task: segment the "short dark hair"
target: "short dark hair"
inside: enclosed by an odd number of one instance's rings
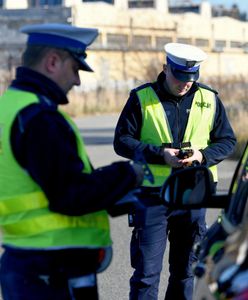
[[[28,45],[24,52],[22,56],[22,62],[23,66],[28,67],[32,67],[36,66],[49,51],[54,50],[55,50],[57,54],[62,58],[60,59],[66,59],[64,58],[68,57],[68,51],[62,49],[58,49],[44,46],[32,45]]]

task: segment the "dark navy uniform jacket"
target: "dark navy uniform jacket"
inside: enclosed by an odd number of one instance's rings
[[[135,151],[142,151],[148,163],[161,164],[165,164],[163,155],[163,151],[161,147],[146,144],[140,141],[140,137],[142,121],[142,116],[141,107],[136,93],[137,89],[141,89],[148,85],[151,85],[158,96],[163,106],[167,116],[175,144],[182,142],[191,106],[195,91],[201,86],[211,90],[210,88],[196,82],[194,82],[190,90],[182,97],[176,97],[168,93],[164,87],[165,77],[164,72],[160,73],[156,82],[149,84],[146,84],[131,91],[129,98],[124,108],[118,121],[117,126],[115,131],[114,146],[116,153],[124,157],[132,159],[135,155]],[[227,118],[225,110],[222,103],[219,98],[216,91],[212,91],[216,94],[216,113],[213,128],[210,134],[211,143],[208,147],[201,151],[204,157],[204,165],[211,166],[218,163],[229,156],[233,152],[236,141],[233,131]]]
[[[21,67],[17,69],[16,79],[12,82],[11,87],[38,94],[42,99],[45,97],[52,101],[49,105],[44,101],[39,104],[33,104],[23,109],[17,117],[12,127],[11,136],[12,149],[17,160],[21,165],[41,187],[47,196],[49,201],[49,207],[53,211],[68,215],[79,215],[100,210],[108,207],[123,196],[131,189],[135,186],[136,178],[135,174],[128,162],[119,162],[97,169],[91,174],[83,174],[83,163],[78,156],[75,136],[71,128],[62,116],[56,110],[57,104],[65,104],[69,102],[62,90],[51,80],[39,73],[27,68]]]

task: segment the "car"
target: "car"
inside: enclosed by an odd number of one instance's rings
[[[228,192],[224,194],[216,193],[213,184],[212,176],[207,168],[203,166],[197,166],[185,168],[174,173],[166,180],[161,190],[161,198],[164,204],[171,208],[177,209],[215,208],[221,209],[221,212],[217,219],[207,231],[203,239],[195,246],[194,250],[197,255],[198,259],[193,268],[195,277],[194,300],[248,300],[248,144],[247,142],[243,154],[238,163],[231,182]]]

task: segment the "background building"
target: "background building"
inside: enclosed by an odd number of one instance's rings
[[[100,35],[89,51],[88,60],[96,72],[92,74],[83,72],[84,84],[78,89],[91,90],[101,90],[105,88],[120,89],[129,89],[139,82],[156,79],[157,72],[161,70],[165,59],[163,47],[166,42],[179,42],[192,44],[200,47],[208,53],[208,60],[202,64],[201,75],[205,80],[209,78],[222,78],[246,77],[248,73],[247,63],[248,59],[248,22],[242,21],[229,16],[212,16],[213,9],[207,0],[198,5],[194,5],[189,1],[184,1],[184,5],[170,7],[167,0],[106,0],[102,1],[92,0],[1,0],[0,21],[2,29],[0,35],[0,70],[10,70],[20,62],[20,56],[26,36],[18,34],[18,28],[22,25],[28,23],[54,22],[67,23],[88,27],[98,27]]]

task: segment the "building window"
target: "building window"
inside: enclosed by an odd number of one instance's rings
[[[189,38],[177,38],[177,42],[179,43],[188,44],[192,44],[192,40]]]
[[[172,42],[172,38],[170,37],[156,37],[156,49],[163,50],[165,44]]]
[[[29,3],[29,7],[34,7],[45,6],[49,6],[62,5],[62,0],[30,0]]]
[[[209,47],[209,40],[205,39],[196,39],[195,41],[195,45],[199,47]]]
[[[109,34],[111,33],[107,34],[107,44],[108,48],[112,48],[116,49],[127,48],[128,44],[128,36],[123,34]]]
[[[90,48],[96,49],[96,48],[98,49],[102,47],[102,35],[103,34],[99,33],[96,39],[89,47]]]
[[[128,0],[128,7],[131,8],[154,8],[155,6],[154,0]]]
[[[82,0],[82,2],[101,2],[99,1],[104,2],[111,4],[114,4],[114,0]]]
[[[233,48],[242,48],[243,44],[241,42],[235,41],[231,41],[230,43],[230,47]]]
[[[132,47],[136,49],[150,49],[151,47],[151,37],[149,36],[137,35],[133,35],[132,40]]]
[[[244,42],[243,48],[246,54],[247,52],[248,54],[248,42],[246,42],[245,44]]]
[[[222,40],[216,40],[214,46],[214,51],[219,52],[223,51],[223,50],[226,46],[226,41]]]

